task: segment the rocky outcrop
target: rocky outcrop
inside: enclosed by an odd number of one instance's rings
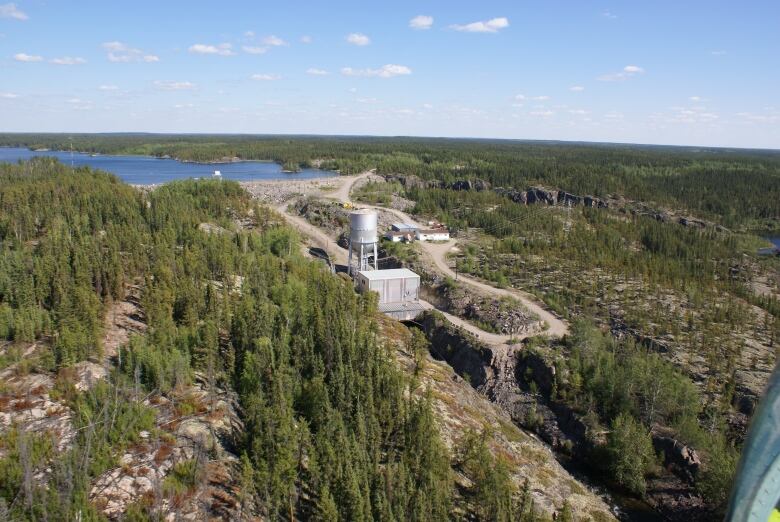
[[[531,187],[525,190],[497,188],[496,192],[507,197],[513,201],[524,205],[539,204],[569,206],[578,206],[582,205],[588,207],[603,208],[607,208],[609,205],[607,201],[589,195],[581,196],[575,195],[562,190],[552,190],[539,187]]]
[[[516,300],[509,298],[498,299],[494,297],[481,295],[452,282],[446,283],[442,281],[431,286],[430,290],[426,289],[426,299],[435,302],[438,308],[457,316],[489,326],[492,332],[507,335],[518,335],[531,331],[540,326],[540,321],[538,317],[524,308],[522,304]]]
[[[538,518],[548,520],[558,517],[564,502],[568,502],[579,520],[596,520],[604,522],[615,519],[612,510],[603,497],[590,489],[562,466],[544,443],[519,428],[502,407],[468,382],[471,378],[462,378],[433,350],[421,366],[417,357],[402,348],[407,345],[401,342],[395,356],[406,372],[414,373],[419,382],[412,393],[430,398],[442,438],[452,454],[456,454],[465,434],[471,431],[484,433],[490,451],[495,455],[503,455],[510,478],[518,492],[527,480]],[[466,476],[456,465],[455,478],[457,492],[453,500],[458,519],[477,520],[479,516],[473,512],[469,496],[473,477]],[[402,325],[388,320],[384,323],[383,332],[388,339],[403,339],[408,332],[401,332]],[[437,321],[427,315],[423,319],[428,326],[448,328],[450,323]],[[501,367],[495,359],[501,355],[485,347],[479,350],[482,354],[490,353],[493,360],[489,367]],[[481,355],[472,360],[462,354],[461,365],[468,361],[480,365]],[[496,381],[490,369],[487,382]],[[477,340],[462,334],[466,339]],[[467,371],[460,375],[469,375]]]
[[[503,408],[518,425],[535,432],[552,447],[570,452],[572,448],[586,441],[586,428],[573,412],[563,405],[552,408],[539,399],[550,394],[554,380],[554,367],[539,357],[529,356],[515,357],[515,351],[511,348],[504,349],[492,348],[450,324],[435,313],[427,312],[418,319],[432,346],[431,353],[434,358],[446,361],[453,369],[473,386]],[[528,382],[538,379],[539,394],[529,391]]]
[[[413,189],[437,188],[461,191],[484,191],[491,189],[491,184],[487,181],[479,178],[471,179],[464,179],[452,181],[429,180],[425,180],[415,175],[388,174],[390,175],[385,175],[385,179],[389,182],[399,182],[406,190]]]
[[[442,188],[448,188],[452,190],[463,191],[463,190],[470,191],[472,190],[477,191],[484,191],[490,189],[490,183],[484,180],[478,179],[473,180],[459,180],[452,182],[448,184]]]
[[[682,443],[673,437],[671,432],[660,427],[655,426],[651,432],[654,449],[657,453],[662,453],[664,457],[664,465],[676,475],[685,480],[692,485],[702,464],[696,450]]]
[[[437,359],[446,361],[460,376],[466,378],[472,386],[479,389],[487,384],[494,376],[490,365],[493,355],[492,351],[487,345],[467,336],[444,319],[441,314],[426,312],[421,317],[419,321],[430,342],[433,347],[432,356]]]
[[[566,375],[557,375],[554,352],[548,348],[531,349],[524,347],[487,347],[471,336],[435,318],[435,314],[426,313],[419,320],[432,345],[431,352],[434,358],[443,359],[475,388],[508,414],[516,425],[532,431],[552,447],[588,467],[593,465],[593,456],[598,454],[598,448],[606,443],[606,432],[596,424],[592,427],[585,417],[564,402],[555,398],[556,381],[566,379]],[[701,462],[695,450],[675,439],[672,433],[657,425],[651,434],[655,450],[663,453],[666,472],[648,480],[647,505],[635,507],[640,512],[652,509],[665,519],[679,521],[705,520],[708,513],[703,500],[694,490],[694,482]],[[592,477],[600,481],[605,477],[596,472]],[[449,349],[442,349],[440,342],[448,343]]]

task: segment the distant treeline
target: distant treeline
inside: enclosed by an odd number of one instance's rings
[[[276,161],[288,169],[317,166],[351,174],[374,168],[380,173],[392,173],[446,181],[483,179],[495,186],[522,188],[538,184],[579,194],[620,196],[689,211],[729,226],[780,228],[780,151],[526,141],[424,138],[217,135],[99,134],[0,134],[0,146],[22,146],[31,148],[70,149],[93,153],[168,156],[190,161],[212,161],[227,157]]]

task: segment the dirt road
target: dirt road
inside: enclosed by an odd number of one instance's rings
[[[551,337],[560,337],[568,333],[568,325],[562,320],[539,305],[533,296],[518,290],[500,289],[470,277],[458,274],[458,280],[469,286],[495,296],[509,296],[518,300],[529,310],[537,315],[549,328],[544,332]],[[275,207],[291,224],[302,233],[311,238],[313,244],[328,253],[333,263],[347,264],[347,252],[336,245],[333,239],[320,229],[308,223],[304,218],[287,212],[288,203]],[[493,345],[505,345],[512,339],[519,340],[533,335],[539,332],[529,332],[515,336],[493,334],[482,330],[470,323],[440,310],[451,323],[473,334],[481,340]],[[448,265],[446,255],[457,242],[450,241],[445,243],[420,242],[422,249],[442,274],[455,278],[456,274]],[[342,176],[340,185],[335,191],[319,192],[317,196],[330,198],[343,202],[350,201],[350,194],[353,186],[360,180],[371,175],[375,171],[369,171],[353,176]],[[360,205],[363,207],[392,213],[402,221],[415,225],[420,226],[410,215],[398,210],[368,205]],[[435,308],[429,302],[420,301],[429,310]]]
[[[500,296],[507,296],[517,299],[530,311],[536,314],[549,327],[546,331],[547,335],[559,338],[569,333],[568,324],[563,320],[540,305],[534,296],[516,289],[501,289],[468,276],[457,274],[458,281],[493,295]],[[456,275],[447,262],[446,255],[455,245],[457,241],[451,240],[443,243],[419,242],[423,250],[433,262],[438,271],[454,279]],[[406,213],[398,210],[368,205],[360,205],[364,208],[370,208],[392,213],[402,221],[420,227],[419,223]],[[356,177],[352,182],[341,187],[339,192],[343,193],[344,186],[351,187],[361,177],[369,173],[365,173]],[[531,332],[516,337],[520,339],[533,335]]]

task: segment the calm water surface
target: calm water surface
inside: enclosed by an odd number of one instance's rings
[[[38,156],[49,156],[57,158],[64,164],[70,165],[72,160],[74,167],[85,166],[113,173],[127,183],[143,185],[162,183],[179,179],[206,177],[211,177],[216,169],[221,172],[222,178],[239,181],[256,181],[286,179],[308,179],[318,177],[337,176],[335,172],[316,169],[307,169],[294,173],[285,173],[279,164],[271,162],[251,161],[220,164],[187,163],[172,159],[160,159],[147,156],[138,156],[92,155],[62,151],[34,151],[24,148],[16,148],[0,147],[0,162],[15,162]]]

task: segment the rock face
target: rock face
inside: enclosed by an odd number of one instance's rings
[[[588,465],[588,459],[597,454],[591,450],[606,443],[605,432],[594,430],[583,416],[564,403],[554,399],[556,376],[555,356],[550,348],[528,349],[522,346],[490,348],[468,334],[453,327],[429,311],[418,319],[433,347],[431,353],[434,358],[443,359],[476,389],[507,413],[515,424],[532,431],[551,446]],[[655,450],[663,453],[666,472],[648,481],[648,504],[665,519],[682,521],[707,520],[708,513],[702,498],[694,492],[693,485],[701,462],[695,450],[678,442],[668,430],[656,425],[651,434]]]
[[[490,189],[490,183],[484,180],[478,179],[472,180],[460,180],[452,182],[445,186],[440,188],[448,188],[452,190],[456,190],[460,191],[465,190],[469,190],[482,191]]]
[[[471,290],[455,284],[446,284],[440,283],[432,285],[431,290],[424,289],[426,293],[426,298],[436,303],[439,308],[454,315],[478,322],[484,325],[490,325],[495,332],[506,335],[518,335],[539,328],[539,318],[527,310],[518,301],[511,299],[497,299],[493,297],[480,295]]]
[[[94,481],[89,497],[108,519],[121,519],[128,506],[144,498],[152,500],[154,510],[167,520],[182,519],[201,520],[216,519],[237,520],[240,509],[237,458],[231,451],[235,440],[243,431],[243,426],[237,414],[237,399],[234,393],[217,388],[210,391],[205,378],[196,373],[196,383],[189,388],[183,398],[198,405],[197,413],[186,416],[177,415],[174,402],[163,396],[153,396],[154,405],[158,412],[157,427],[164,436],[155,436],[146,431],[141,433],[141,441],[128,448],[119,460],[119,466],[105,472]],[[174,466],[194,460],[199,471],[199,481],[186,492],[177,495],[175,505],[166,493],[166,480]],[[151,399],[145,402],[151,406]]]
[[[488,446],[493,454],[504,456],[510,477],[519,490],[527,479],[538,516],[548,520],[559,515],[565,501],[569,503],[578,520],[595,520],[603,522],[615,519],[610,506],[597,494],[589,489],[560,465],[549,448],[536,438],[517,427],[505,410],[474,388],[477,382],[489,383],[496,380],[493,368],[499,365],[484,362],[484,358],[495,359],[496,354],[487,347],[470,348],[467,342],[458,342],[457,330],[440,334],[439,341],[457,343],[447,355],[462,369],[478,366],[489,368],[482,374],[476,371],[453,373],[453,367],[442,361],[442,355],[432,351],[431,358],[427,358],[421,371],[415,371],[415,357],[399,348],[396,357],[408,373],[414,371],[421,381],[415,392],[421,396],[429,392],[443,441],[454,453],[462,437],[470,430],[479,432],[488,427]],[[383,328],[386,338],[402,338],[403,334],[396,330],[406,330],[402,325],[388,320]],[[447,327],[449,322],[437,319],[436,314],[427,314],[422,320],[432,328]],[[455,479],[459,490],[471,486],[470,478],[456,471]],[[472,513],[468,513],[458,519],[476,520]],[[461,502],[457,497],[454,503],[460,507]]]
[[[407,190],[415,188],[419,189],[432,188],[437,188],[461,191],[483,191],[491,189],[491,185],[488,181],[477,178],[475,179],[466,179],[451,181],[451,182],[435,180],[424,180],[415,175],[389,174],[391,175],[385,175],[385,179],[390,182],[398,182]]]
[[[696,451],[692,448],[683,444],[671,436],[671,434],[659,427],[654,427],[651,433],[655,452],[663,452],[665,465],[678,476],[685,479],[691,485],[694,481],[701,465],[701,461]]]
[[[587,207],[606,208],[609,206],[607,202],[601,199],[591,196],[579,196],[560,190],[551,190],[539,187],[531,187],[526,190],[521,191],[514,189],[509,189],[499,188],[495,189],[497,193],[507,196],[513,201],[527,205],[534,204],[558,205],[567,206],[576,206],[583,205]]]

